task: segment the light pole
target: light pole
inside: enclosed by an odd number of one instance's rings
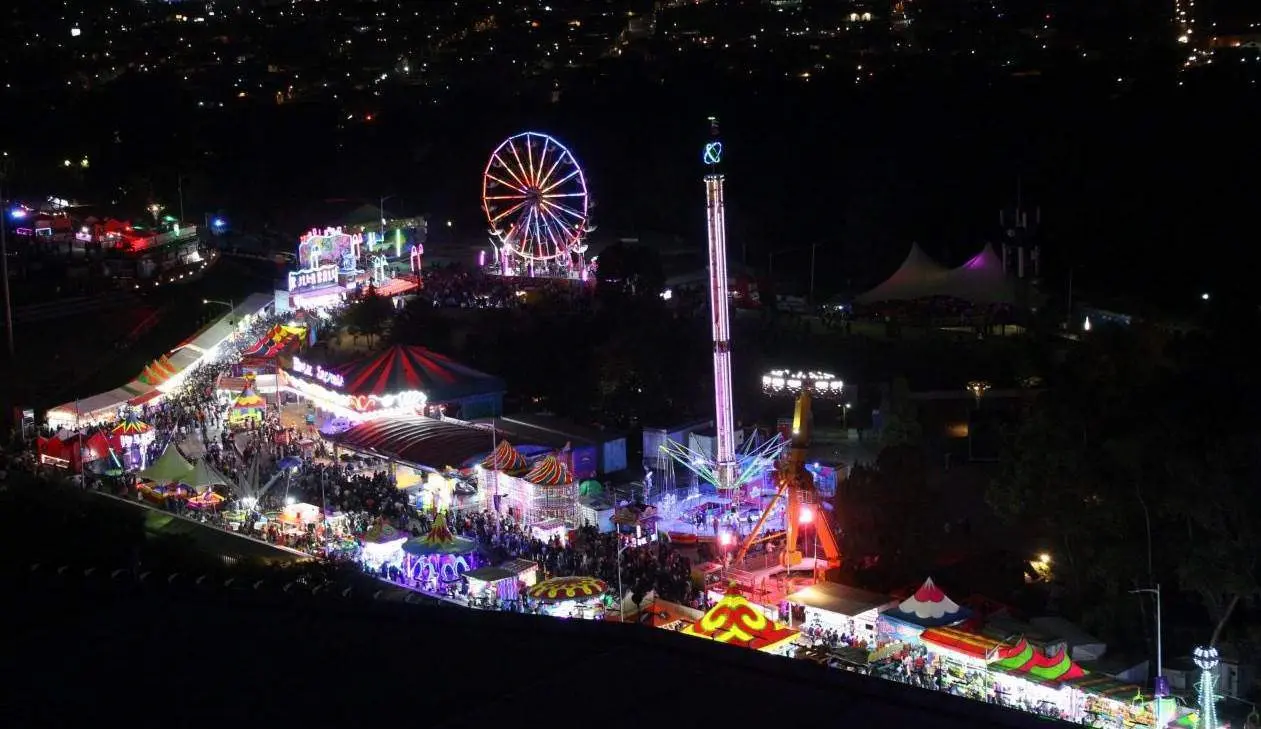
[[[179,222],[181,226],[185,223],[185,218],[183,187],[184,176],[180,173],[177,177],[178,200],[179,208]]]
[[[988,382],[980,380],[968,382],[967,388],[975,398],[976,408],[979,409],[981,404],[981,399],[991,386]]]
[[[622,538],[620,530],[615,533],[618,535],[619,545],[617,552],[618,603],[619,613],[619,623],[624,624],[624,602],[625,598],[622,581],[622,572],[621,568],[622,562],[622,553],[631,545],[620,544]]]
[[[848,418],[848,414],[853,404],[849,402],[845,402],[842,408],[843,430],[848,431],[848,426],[847,422]]]
[[[1141,588],[1130,590],[1131,594],[1145,593],[1154,594],[1156,601],[1156,611],[1155,615],[1156,625],[1156,672],[1154,684],[1158,693],[1162,691],[1163,679],[1163,657],[1161,599],[1161,587],[1158,583],[1154,588]]]
[[[384,202],[398,196],[395,193],[390,195],[382,196],[379,199],[380,231],[382,239],[384,239],[385,233],[386,218],[384,208]]]
[[[203,299],[203,305],[216,304],[227,307],[229,311],[229,326],[233,325],[230,314],[235,310],[234,302],[228,301],[218,300],[210,299]]]
[[[3,190],[0,188],[0,212],[3,216],[0,220],[0,275],[3,279],[3,286],[6,338],[8,354],[11,361],[15,359],[15,351],[10,286],[7,261],[7,229],[11,213],[3,196]],[[3,182],[3,171],[0,169],[0,182]]]

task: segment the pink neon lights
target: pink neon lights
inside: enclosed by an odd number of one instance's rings
[[[711,321],[713,341],[716,439],[715,472],[718,488],[732,488],[736,480],[736,465],[731,378],[727,264],[726,258],[724,182],[723,175],[714,173],[705,177],[707,204],[707,223],[709,249]]]

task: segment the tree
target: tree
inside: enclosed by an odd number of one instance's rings
[[[905,377],[897,377],[892,382],[887,396],[882,404],[882,412],[884,419],[881,435],[882,443],[887,447],[907,444],[918,445],[922,437],[922,429],[919,423],[915,405],[910,400],[909,386]]]
[[[370,286],[363,296],[351,304],[346,314],[346,321],[349,329],[356,329],[361,333],[369,337],[369,345],[373,343],[375,337],[383,333],[394,314],[393,308],[389,300],[379,295],[374,286]]]

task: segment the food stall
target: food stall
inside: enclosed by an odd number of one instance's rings
[[[788,595],[787,602],[791,605],[801,607],[805,616],[804,625],[833,630],[844,636],[851,636],[854,640],[874,644],[877,633],[877,624],[880,613],[896,604],[894,600],[884,595],[829,582],[820,582]]]
[[[949,627],[929,628],[920,634],[920,643],[931,658],[931,666],[941,671],[944,689],[984,701],[994,693],[993,676],[986,669],[997,657],[1001,642],[980,635]]]

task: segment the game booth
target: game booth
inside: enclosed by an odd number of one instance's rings
[[[548,537],[558,531],[563,532],[576,525],[578,502],[578,485],[569,468],[555,455],[549,455],[539,461],[522,477],[511,477],[501,471],[497,481],[501,495],[506,493],[505,501],[508,513],[529,527],[547,523]]]
[[[529,560],[515,559],[495,567],[483,567],[465,572],[464,577],[468,581],[470,604],[478,607],[478,601],[507,602],[519,599],[525,589],[538,583],[538,564]]]
[[[1074,710],[1074,693],[1064,682],[1085,676],[1086,672],[1070,659],[1066,649],[1055,656],[1048,656],[1037,650],[1026,640],[1022,639],[1016,645],[1000,647],[997,659],[988,666],[993,677],[994,689],[1000,703],[1045,716],[1071,721]]]
[[[36,442],[38,457],[41,464],[69,470],[72,473],[82,473],[90,465],[94,466],[99,463],[104,463],[106,468],[119,465],[112,461],[111,441],[100,431],[95,431],[89,435],[62,430],[50,437],[39,437]]]

